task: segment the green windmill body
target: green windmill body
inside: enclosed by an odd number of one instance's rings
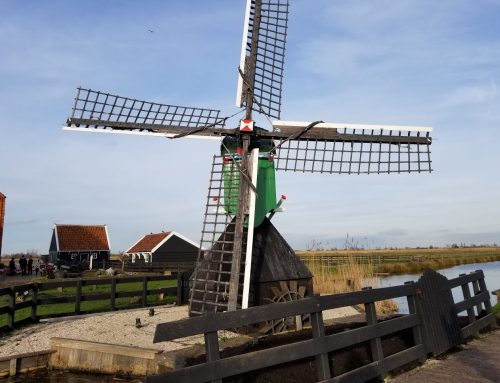
[[[276,189],[274,157],[274,140],[263,138],[251,138],[249,150],[259,149],[258,167],[257,172],[255,214],[254,227],[260,226],[268,214],[276,210],[277,206]],[[224,175],[224,207],[227,213],[232,214],[236,214],[239,206],[238,195],[240,184],[240,173],[238,164],[241,162],[241,155],[243,150],[241,141],[234,137],[228,136],[223,139],[221,147],[221,155],[224,156],[224,165],[223,169]],[[246,228],[249,222],[245,222]]]

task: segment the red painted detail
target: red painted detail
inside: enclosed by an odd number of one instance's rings
[[[248,132],[252,132],[253,130],[253,120],[245,119],[243,120],[241,120],[240,129],[240,131]]]
[[[214,197],[213,200],[214,201],[216,202],[220,199],[218,197]]]
[[[284,200],[288,199],[287,198],[286,195],[281,195],[281,199]]]
[[[243,154],[243,148],[239,147],[237,149],[237,153],[239,154]]]

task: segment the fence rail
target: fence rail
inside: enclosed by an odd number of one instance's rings
[[[111,311],[136,307],[143,307],[164,304],[168,301],[179,305],[187,302],[189,283],[187,274],[180,274],[167,276],[107,277],[95,279],[78,278],[73,279],[33,283],[18,285],[0,289],[0,302],[4,303],[0,308],[0,316],[6,314],[6,323],[0,326],[0,331],[10,330],[23,324],[31,322],[36,322],[41,319],[61,316],[78,315],[104,311]],[[66,303],[74,304],[74,310],[58,313],[39,313],[40,306],[55,305]],[[109,301],[107,305],[96,309],[82,310],[82,302],[91,302],[94,301]],[[158,281],[177,281],[173,286],[161,287],[151,287],[150,283]],[[86,291],[89,286],[103,286],[107,291],[102,292]],[[120,304],[116,301],[121,298],[138,298],[136,302]],[[30,313],[23,312],[23,319],[15,320],[19,311],[31,307]],[[60,289],[60,296],[55,296],[54,289]],[[148,297],[157,297],[157,301],[148,301]],[[127,284],[137,284],[137,286],[123,286]],[[70,289],[69,293],[64,293],[63,289]],[[122,291],[121,286],[128,287]]]
[[[126,271],[137,272],[159,272],[170,271],[174,273],[182,273],[189,272],[193,270],[195,266],[195,262],[149,262],[139,261],[134,263],[130,262],[127,262],[122,265],[122,261],[112,260],[104,262],[103,268],[113,267],[115,269],[122,269]]]
[[[409,282],[404,285],[377,289],[366,288],[362,291],[335,295],[309,297],[301,300],[255,307],[244,310],[206,315],[174,322],[162,323],[157,326],[154,339],[155,343],[204,334],[206,358],[204,362],[148,378],[147,383],[166,382],[220,382],[224,379],[294,361],[314,358],[318,382],[362,382],[379,377],[394,369],[414,361],[423,361],[429,353],[438,354],[442,352],[443,338],[452,338],[446,343],[452,345],[485,327],[493,324],[495,320],[484,281],[483,271],[479,271],[450,280],[430,270],[417,282]],[[304,314],[311,314],[311,338],[260,350],[223,358],[219,350],[218,331],[237,329],[263,322],[284,318],[294,318]],[[322,311],[353,305],[364,305],[366,325],[352,330],[326,335]],[[349,371],[335,375],[336,364],[333,352],[365,343],[369,344],[371,361]],[[382,321],[376,315],[375,302],[399,297],[406,297],[409,309],[409,314]],[[382,345],[382,338],[404,330],[411,331],[413,342],[403,350],[386,356]],[[446,302],[436,290],[434,294],[427,294],[435,287],[451,295],[451,288],[469,289],[469,283],[473,288],[473,297],[464,292],[464,300],[455,303],[451,300],[451,307],[439,307]],[[439,323],[429,327],[428,316],[438,315],[442,312],[452,312],[451,320],[455,322],[458,334],[448,334],[449,327],[442,328]],[[457,313],[467,311],[468,315],[465,327],[460,327]],[[438,341],[429,342],[429,333]]]
[[[375,264],[390,263],[413,262],[417,263],[434,260],[441,260],[449,258],[465,258],[473,256],[500,256],[500,250],[493,250],[487,249],[483,251],[476,250],[474,253],[469,253],[451,250],[438,252],[431,252],[424,250],[420,252],[416,251],[401,252],[397,251],[374,251],[366,250],[362,252],[343,253],[315,252],[297,252],[297,256],[307,263],[315,263],[324,266],[333,266],[354,261],[358,263],[370,263]]]

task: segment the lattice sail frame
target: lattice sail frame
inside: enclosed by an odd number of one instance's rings
[[[127,129],[138,129],[154,131],[158,128],[167,127],[188,130],[208,126],[216,128],[224,128],[226,119],[220,117],[220,110],[163,104],[135,99],[79,87],[75,99],[71,114],[67,122],[68,127]]]
[[[236,226],[235,221],[235,209],[239,208],[238,198],[240,178],[239,168],[236,163],[236,159],[225,156],[215,155],[213,159],[205,213],[197,263],[191,282],[192,286],[189,303],[189,310],[192,315],[198,315],[208,312],[220,312],[228,310],[229,300],[229,290],[234,244],[234,238]],[[246,241],[247,236],[244,231],[242,247],[243,251],[242,257],[244,265]],[[241,308],[241,294],[238,294],[238,308]],[[240,271],[240,281],[243,282],[243,276]]]
[[[283,76],[286,42],[288,24],[289,2],[285,0],[262,0],[261,5],[261,19],[256,39],[257,47],[256,52],[255,75],[253,83],[249,84],[253,88],[254,101],[253,110],[265,114],[270,117],[280,118]],[[247,72],[254,26],[255,18],[255,0],[247,0],[240,63],[240,69],[244,74]],[[237,91],[236,102],[237,107],[246,106],[245,97],[245,84],[239,75]]]
[[[421,137],[421,132],[413,133],[409,132],[404,135],[401,131],[377,131],[373,130],[369,132],[344,129],[339,134],[351,137],[344,139],[340,136],[338,140],[312,138],[301,140],[278,140],[275,166],[277,170],[318,173],[355,174],[406,173],[417,172],[431,172],[430,144],[424,144],[405,141],[409,137]],[[384,139],[391,137],[402,139],[399,143],[384,142]],[[430,133],[424,133],[422,137],[428,138]]]

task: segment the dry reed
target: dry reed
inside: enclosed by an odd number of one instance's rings
[[[337,294],[349,292],[358,291],[365,287],[370,287],[375,288],[380,286],[380,282],[374,273],[374,266],[369,263],[359,263],[353,257],[349,257],[346,263],[335,265],[328,264],[322,261],[316,260],[306,263],[313,275],[313,284],[314,292],[320,294]],[[379,314],[387,314],[397,312],[398,308],[397,304],[391,299],[386,301],[380,301],[376,302],[376,309]],[[357,307],[362,310],[365,307]]]

